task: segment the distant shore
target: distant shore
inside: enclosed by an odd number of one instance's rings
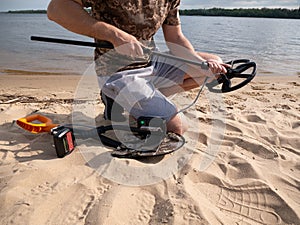
[[[47,10],[10,10],[5,13],[18,14],[46,14],[47,12]]]
[[[300,19],[300,9],[272,8],[246,8],[248,9],[240,8],[233,9],[217,8],[210,8],[208,9],[188,9],[180,10],[180,15],[187,16],[219,16],[240,17],[244,17],[267,18],[278,18],[283,19],[281,18],[292,19]],[[45,10],[10,10],[6,13],[19,14],[45,14],[48,12]]]
[[[247,17],[264,18],[293,19],[300,19],[300,8],[298,9],[275,8],[246,8],[248,9],[240,8],[233,9],[215,8],[211,8],[209,9],[198,9],[180,10],[180,15],[197,16],[218,16],[239,17]]]

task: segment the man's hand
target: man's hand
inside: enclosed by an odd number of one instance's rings
[[[114,33],[115,33],[114,37],[112,37],[111,42],[115,48],[115,49],[118,53],[132,57],[140,57],[144,55],[143,51],[143,47],[142,43],[138,41],[135,37],[121,30],[117,29],[116,29]]]
[[[227,64],[219,62],[220,61],[214,60],[208,60],[207,62],[212,73],[216,75],[219,74],[226,74],[227,72],[226,68],[230,68],[231,66]]]

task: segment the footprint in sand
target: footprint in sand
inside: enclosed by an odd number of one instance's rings
[[[269,143],[262,143],[267,141],[260,140],[256,140],[256,139],[249,136],[247,136],[243,135],[242,137],[236,136],[227,136],[225,139],[233,142],[234,143],[236,144],[234,145],[242,150],[238,150],[241,151],[247,150],[245,151],[250,152],[259,157],[265,159],[273,159],[279,156],[275,149],[273,149]]]
[[[282,95],[283,100],[284,99],[287,99],[291,102],[297,102],[297,97],[294,95],[285,93],[285,94]]]
[[[255,99],[257,100],[264,103],[269,103],[270,101],[270,100],[264,97],[260,97]]]
[[[216,215],[220,218],[231,218],[231,224],[232,224],[242,221],[246,224],[270,224],[274,225],[278,224],[293,224],[299,219],[293,209],[282,200],[280,196],[264,183],[257,181],[241,185],[233,186],[221,181],[216,177],[213,177],[203,180],[204,174],[201,174],[202,178],[201,178],[196,174],[190,176],[185,179],[187,191],[190,195],[196,199],[204,195],[205,199],[202,198],[202,202],[207,200],[214,206],[220,210]],[[217,211],[210,207],[213,212]],[[211,175],[206,174],[206,178]]]
[[[90,209],[94,204],[96,200],[95,193],[83,184],[75,184],[69,187],[66,187],[58,192],[54,191],[55,185],[48,184],[44,186],[40,185],[40,186],[32,190],[32,194],[36,196],[35,203],[39,205],[39,207],[35,207],[31,215],[32,220],[29,224],[75,224],[79,221],[84,220],[88,213]],[[39,218],[40,221],[37,221],[33,218]]]
[[[292,124],[292,129],[296,129],[300,127],[300,122],[298,121],[294,122]]]
[[[100,202],[93,208],[89,214],[88,222],[97,221],[97,224],[108,224],[106,225],[115,224],[148,224],[151,219],[151,215],[156,206],[156,197],[147,191],[137,188],[117,186],[113,188],[101,198],[101,202]]]
[[[247,115],[246,118],[248,122],[259,123],[266,124],[266,121],[263,117],[256,114],[251,114],[253,115]]]
[[[254,90],[265,90],[266,88],[266,86],[262,85],[255,85],[257,86],[251,85],[251,89]]]

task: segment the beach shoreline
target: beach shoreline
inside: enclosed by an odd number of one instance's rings
[[[33,135],[23,130],[12,121],[33,113],[38,113],[48,116],[56,123],[73,123],[74,96],[82,86],[82,76],[74,75],[17,75],[9,74],[0,76],[0,199],[0,224],[169,224],[297,224],[300,220],[300,196],[299,192],[300,174],[300,76],[258,76],[247,86],[237,91],[223,95],[222,102],[225,118],[221,123],[225,128],[217,151],[213,153],[207,152],[209,146],[217,141],[212,137],[213,115],[209,100],[204,92],[196,106],[184,113],[192,127],[185,135],[187,142],[182,152],[186,151],[189,157],[174,160],[179,169],[173,172],[171,176],[160,179],[156,182],[132,185],[129,179],[139,179],[130,176],[124,171],[113,170],[114,174],[96,172],[91,162],[100,156],[109,159],[106,169],[118,163],[139,170],[158,167],[168,160],[172,161],[176,154],[167,156],[159,160],[140,161],[112,159],[109,154],[110,149],[102,149],[104,153],[89,160],[79,149],[62,159],[56,157],[52,136],[48,134]],[[102,121],[103,105],[98,97],[96,101],[96,114],[98,121]],[[191,101],[197,92],[190,92],[176,96]],[[213,157],[210,163],[203,171],[200,167],[208,157]],[[149,174],[141,172],[140,176],[144,178]],[[99,90],[92,90],[93,95]],[[93,103],[86,102],[88,107]]]

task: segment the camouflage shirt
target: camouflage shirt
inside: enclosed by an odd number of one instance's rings
[[[108,23],[134,36],[150,48],[154,48],[153,37],[158,30],[163,24],[172,25],[180,25],[179,14],[179,8],[180,0],[82,0],[84,7],[91,7],[91,16],[100,21]],[[117,54],[115,50],[111,50],[100,48],[96,48],[95,53],[96,69],[98,75],[108,75],[119,70],[143,67],[149,63],[149,53],[144,55],[144,57],[134,58]],[[99,42],[106,40],[95,40]]]

